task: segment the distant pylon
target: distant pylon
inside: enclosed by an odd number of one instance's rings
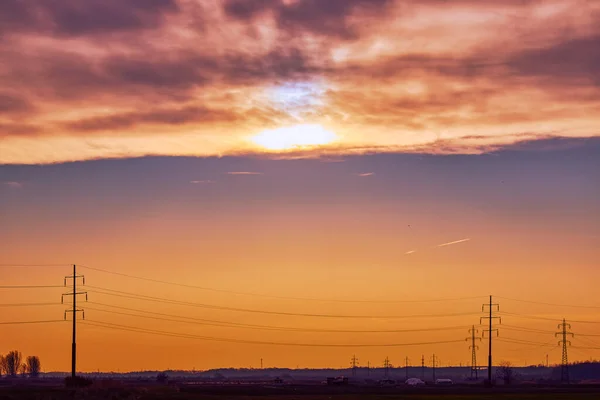
[[[409,378],[409,358],[407,357],[405,357],[405,372],[406,380],[410,379]]]
[[[391,365],[388,357],[386,357],[384,361],[385,377],[388,378],[389,376],[389,369]]]
[[[351,358],[352,376],[354,377],[356,376],[356,372],[358,364],[358,360],[354,354],[352,358]]]
[[[572,343],[566,338],[569,336],[574,337],[574,334],[568,331],[571,329],[571,325],[566,322],[564,318],[562,323],[557,326],[561,331],[556,333],[555,336],[561,335],[562,339],[559,343],[559,345],[562,345],[562,351],[561,374],[561,383],[570,383],[569,369],[568,356],[568,347]]]
[[[421,375],[421,380],[424,381],[425,381],[425,360],[424,355],[422,355],[421,364],[421,370],[422,374]]]
[[[477,330],[474,325],[468,332],[471,333],[471,337],[466,339],[466,341],[471,341],[470,349],[472,350],[471,371],[471,378],[478,379],[478,369],[477,364],[476,351],[480,348],[476,344],[476,340],[481,340],[481,338],[476,336]]]

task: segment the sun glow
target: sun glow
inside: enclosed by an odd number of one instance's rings
[[[335,141],[337,137],[334,133],[326,130],[320,125],[310,124],[279,128],[271,130],[266,130],[253,137],[252,141],[263,148],[274,151],[290,150],[294,149],[321,146],[329,144]]]

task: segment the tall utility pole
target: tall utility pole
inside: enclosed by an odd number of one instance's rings
[[[422,356],[421,363],[422,377],[422,381],[425,381],[425,359],[423,354]]]
[[[64,296],[72,296],[72,309],[65,311],[64,317],[66,321],[67,312],[72,312],[72,335],[71,374],[72,378],[76,378],[76,323],[77,319],[76,317],[78,312],[82,312],[83,319],[85,318],[84,309],[77,309],[77,295],[85,295],[86,300],[87,302],[87,292],[77,292],[77,282],[78,278],[82,278],[82,284],[85,285],[85,277],[82,275],[77,275],[76,270],[76,266],[74,263],[73,268],[73,276],[65,276],[64,281],[64,285],[66,288],[68,279],[73,279],[73,288],[71,292],[63,294],[61,298],[61,303],[64,303]]]
[[[384,361],[385,375],[386,378],[390,377],[389,376],[389,369],[391,365],[389,359],[389,357],[386,357]]]
[[[436,380],[436,364],[437,364],[436,360],[436,356],[437,355],[433,354],[432,359],[432,374],[434,384]]]
[[[567,323],[565,318],[562,323],[557,326],[561,331],[556,333],[555,336],[561,335],[562,339],[559,343],[559,345],[562,345],[562,351],[561,374],[561,383],[570,383],[569,371],[568,356],[568,347],[572,343],[566,338],[569,336],[574,337],[574,333],[569,332],[571,325]]]
[[[466,341],[471,341],[470,349],[472,350],[471,371],[471,378],[478,379],[478,369],[477,364],[476,351],[480,348],[476,344],[476,340],[481,340],[481,338],[476,336],[477,330],[474,325],[468,332],[471,333],[471,337],[466,339]],[[462,362],[461,365],[462,367]]]
[[[406,380],[410,379],[409,378],[409,358],[407,357],[405,357],[405,372]]]
[[[356,375],[356,371],[358,364],[358,360],[354,354],[352,358],[351,358],[352,376],[355,377]]]
[[[370,361],[368,361],[367,368],[367,373],[369,377],[370,375]]]
[[[488,332],[489,342],[488,369],[488,383],[491,387],[492,385],[492,342],[493,332],[496,332],[497,335],[499,335],[498,329],[493,329],[493,321],[497,318],[501,324],[501,318],[493,316],[494,309],[499,312],[499,304],[493,304],[493,296],[490,295],[490,300],[489,304],[485,304],[481,307],[483,312],[487,306],[489,309],[489,316],[483,317],[480,318],[480,324],[485,319],[489,320],[489,329],[483,331],[482,333],[484,337],[486,332]]]
[[[263,368],[263,360],[261,357],[260,361],[261,371]]]

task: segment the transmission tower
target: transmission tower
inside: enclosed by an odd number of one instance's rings
[[[562,323],[557,326],[561,331],[556,333],[555,336],[561,335],[562,339],[559,343],[559,345],[562,345],[562,351],[561,374],[561,383],[570,383],[569,371],[568,356],[568,347],[572,343],[566,338],[569,336],[574,337],[574,334],[568,331],[571,329],[571,325],[566,322],[564,318]]]
[[[407,357],[405,357],[405,372],[406,380],[410,379],[409,378],[409,358]]]
[[[389,376],[389,369],[391,366],[389,359],[389,357],[386,357],[384,361],[385,377],[388,378]]]
[[[471,341],[470,349],[472,350],[471,371],[471,378],[478,379],[478,369],[477,364],[476,351],[480,348],[476,344],[476,340],[481,340],[481,338],[476,336],[477,330],[473,324],[473,328],[468,331],[471,333],[471,337],[467,338],[466,341]],[[462,362],[461,365],[462,367]]]
[[[82,311],[82,318],[85,319],[84,309],[77,309],[77,295],[84,295],[87,302],[87,292],[77,292],[77,282],[78,278],[82,278],[82,284],[85,285],[85,277],[82,275],[77,275],[76,270],[76,266],[74,263],[73,268],[73,275],[65,276],[64,281],[64,285],[66,288],[68,279],[72,279],[73,283],[73,287],[72,292],[63,294],[61,298],[61,303],[64,303],[64,296],[72,296],[72,309],[65,310],[64,316],[65,320],[68,312],[72,313],[72,335],[71,374],[72,378],[76,378],[76,331],[77,313]]]
[[[353,357],[351,359],[351,364],[350,362],[352,369],[352,376],[354,377],[356,376],[356,372],[358,364],[358,360],[354,354]]]
[[[432,359],[432,372],[433,382],[437,381],[436,380],[436,367],[439,363],[439,359],[437,359],[435,354],[433,354]]]
[[[488,332],[489,342],[488,368],[488,383],[491,387],[492,385],[492,342],[493,332],[496,332],[497,336],[499,335],[498,329],[493,329],[493,320],[498,319],[501,324],[501,317],[496,317],[493,315],[494,309],[499,312],[499,304],[494,304],[492,296],[490,296],[489,304],[484,304],[482,307],[482,311],[485,311],[486,307],[489,309],[489,316],[481,317],[480,320],[480,325],[483,320],[487,319],[489,322],[489,329],[483,330],[482,334],[485,338],[485,333]]]
[[[421,376],[422,376],[421,380],[424,381],[425,381],[425,360],[424,355],[422,355],[421,364],[421,372],[422,372]]]

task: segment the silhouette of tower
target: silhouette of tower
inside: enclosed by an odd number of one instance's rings
[[[388,378],[389,376],[389,369],[391,366],[389,359],[389,357],[386,357],[384,361],[385,377]]]
[[[481,340],[481,338],[476,336],[477,330],[473,324],[473,328],[468,331],[471,333],[471,337],[467,338],[466,341],[471,341],[470,349],[472,350],[471,361],[471,378],[478,379],[478,369],[477,364],[476,351],[480,348],[476,344],[476,340]]]
[[[405,357],[405,375],[407,381],[409,378],[409,358],[407,357]]]
[[[65,320],[68,312],[72,313],[72,345],[71,358],[72,364],[71,377],[76,378],[76,331],[77,313],[82,311],[82,318],[85,319],[84,309],[77,309],[77,295],[85,295],[86,300],[87,302],[87,292],[77,292],[77,282],[78,278],[82,278],[82,284],[85,285],[85,277],[82,275],[77,275],[76,270],[76,266],[74,263],[73,268],[73,276],[65,276],[64,281],[64,285],[66,288],[68,278],[73,280],[72,292],[66,293],[61,296],[61,303],[64,303],[64,296],[72,296],[72,309],[65,310],[64,316]]]
[[[570,383],[569,369],[568,356],[568,347],[572,343],[566,338],[569,336],[574,337],[574,333],[569,332],[571,325],[567,323],[565,318],[562,323],[557,326],[561,331],[556,333],[555,336],[561,335],[562,339],[559,343],[559,345],[562,345],[562,351],[561,374],[561,383]]]
[[[488,367],[488,385],[492,386],[492,365],[493,367],[492,358],[492,342],[493,332],[496,332],[497,335],[499,335],[498,329],[493,329],[493,321],[497,318],[501,324],[501,318],[493,316],[494,309],[499,312],[499,304],[494,304],[492,296],[490,296],[489,304],[485,304],[481,307],[483,312],[487,306],[489,309],[489,316],[483,317],[480,318],[480,324],[485,319],[489,320],[489,329],[483,330],[482,334],[484,337],[486,332],[488,332],[489,344]]]
[[[425,381],[425,360],[424,355],[422,355],[421,366],[421,372],[422,372],[421,376],[421,380],[424,381]]]
[[[354,377],[356,376],[356,372],[358,364],[358,360],[354,354],[352,358],[351,358],[352,376]]]

